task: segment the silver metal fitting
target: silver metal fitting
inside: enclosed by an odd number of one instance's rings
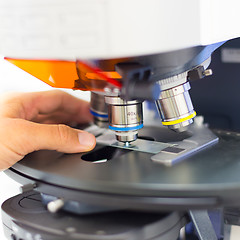
[[[211,76],[213,73],[212,69],[207,69],[203,72],[204,76]]]
[[[109,127],[110,129],[115,131],[117,140],[125,143],[135,141],[137,138],[138,133],[138,129],[142,128],[143,127],[143,123],[142,102],[140,101],[135,100],[131,101],[126,101],[122,99],[118,96],[105,96],[105,101],[108,105]]]
[[[192,102],[189,93],[190,86],[189,81],[185,83],[180,85],[166,90],[161,92],[160,99],[156,101],[156,104],[162,119],[162,124],[169,127],[171,129],[175,131],[180,132],[185,131],[187,126],[191,124],[193,121],[194,116],[195,118],[196,113],[193,108]]]

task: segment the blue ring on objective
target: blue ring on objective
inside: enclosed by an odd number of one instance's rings
[[[121,128],[109,126],[110,131],[111,130],[118,131],[128,131],[137,130],[143,128],[143,124],[133,127],[129,127]]]
[[[94,116],[97,117],[106,118],[107,119],[108,118],[108,114],[100,114],[95,112],[91,110],[90,109],[90,113]]]

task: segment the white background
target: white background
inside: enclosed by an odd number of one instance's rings
[[[24,92],[29,91],[38,91],[51,90],[52,88],[46,84],[28,74],[9,63],[4,60],[0,57],[0,94],[7,92],[14,91],[20,91]],[[19,187],[20,185],[9,178],[2,172],[0,172],[0,205],[7,199],[19,193]],[[240,227],[232,227],[232,233],[231,240],[239,240],[240,232]],[[85,92],[75,91],[74,95],[84,99],[89,100],[89,93]],[[3,233],[1,221],[0,222],[0,239],[2,240],[6,239]],[[67,91],[73,94],[73,91],[69,90],[64,90]]]

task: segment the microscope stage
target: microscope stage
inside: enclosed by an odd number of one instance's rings
[[[233,205],[239,202],[240,194],[240,134],[220,131],[215,131],[215,134],[220,138],[218,143],[185,158],[186,159],[170,167],[158,163],[151,160],[152,154],[143,152],[135,151],[108,146],[98,144],[94,150],[90,153],[68,154],[45,150],[35,152],[28,155],[21,161],[5,172],[11,177],[23,184],[33,183],[36,191],[68,200],[78,201],[80,198],[83,203],[94,205],[123,208],[157,210],[176,209],[188,209],[191,207],[214,207],[222,205]],[[188,133],[178,134],[166,132],[167,130],[151,127],[144,128],[144,135],[152,136],[157,135],[161,138],[167,137],[170,142],[170,137],[179,138],[189,138]],[[104,158],[111,159],[101,163],[92,163]]]

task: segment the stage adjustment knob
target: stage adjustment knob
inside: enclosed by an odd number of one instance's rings
[[[58,212],[64,205],[64,203],[63,199],[57,199],[53,201],[52,201],[47,204],[47,208],[49,212],[54,213]]]

